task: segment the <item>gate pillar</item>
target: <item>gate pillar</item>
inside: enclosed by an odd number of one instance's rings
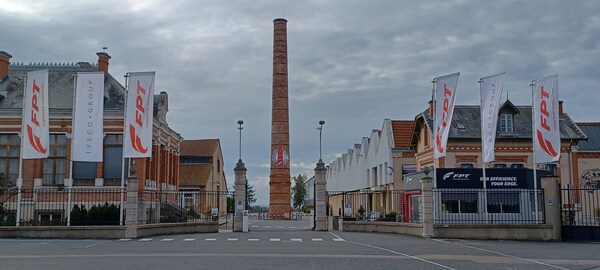
[[[243,232],[243,213],[246,208],[246,174],[247,170],[244,164],[240,158],[234,169],[235,177],[235,183],[234,181],[235,189],[235,196],[234,198],[235,210],[233,231],[238,232]]]

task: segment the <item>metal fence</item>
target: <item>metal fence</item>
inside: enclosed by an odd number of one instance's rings
[[[378,191],[370,190],[361,190],[363,191],[340,192],[328,192],[328,215],[343,217],[344,220],[384,221],[415,222],[420,221],[412,216],[408,207],[410,203],[410,197],[421,193],[418,191],[390,190],[382,190]]]
[[[569,226],[589,226],[600,227],[600,189],[592,188],[580,188],[569,186],[565,188],[561,189],[562,213],[562,225]]]
[[[545,223],[545,218],[544,197],[543,190],[523,189],[433,189],[434,211],[434,222],[438,224],[541,224]],[[535,202],[537,196],[537,207]]]
[[[125,223],[125,209],[122,207],[127,200],[126,191],[120,188],[72,188],[55,187],[51,188],[25,189],[20,190],[13,188],[3,189],[0,195],[0,226],[66,226],[121,225]],[[226,192],[206,191],[178,191],[156,190],[140,190],[139,194],[138,211],[138,224],[185,222],[208,221],[217,221],[219,216],[226,214],[227,204],[227,198],[230,194]]]

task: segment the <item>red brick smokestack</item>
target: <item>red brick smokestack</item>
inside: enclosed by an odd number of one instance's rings
[[[279,18],[274,20],[273,68],[272,97],[272,115],[270,180],[270,204],[269,217],[276,219],[286,219],[290,218],[291,210],[290,201],[291,203],[290,187],[291,183],[290,170],[289,125],[288,98],[288,77],[287,54],[287,20]]]
[[[103,71],[106,75],[108,72],[109,59],[112,58],[105,52],[99,52],[97,53],[98,59],[98,71]]]
[[[1,80],[8,74],[10,62],[10,58],[13,56],[4,51],[0,51],[0,80]]]

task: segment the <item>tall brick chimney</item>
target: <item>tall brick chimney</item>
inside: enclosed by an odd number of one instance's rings
[[[13,56],[4,51],[0,51],[0,80],[1,80],[8,74],[10,62],[10,58]]]
[[[290,200],[291,202],[290,185],[291,185],[290,168],[289,125],[288,96],[287,33],[287,20],[280,18],[274,20],[273,68],[272,97],[272,116],[270,172],[270,203],[269,216],[274,219],[286,219],[290,218],[291,211]]]
[[[112,58],[105,52],[99,52],[97,53],[98,59],[98,71],[103,71],[106,75],[108,72],[109,59]]]

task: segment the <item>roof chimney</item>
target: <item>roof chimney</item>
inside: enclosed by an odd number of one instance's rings
[[[0,51],[0,80],[4,79],[4,77],[8,74],[10,61],[9,59],[13,56],[4,51]]]
[[[431,100],[428,102],[429,106],[429,113],[430,117],[434,117],[433,114],[433,100]]]
[[[563,101],[561,100],[559,100],[559,118],[563,118],[564,116],[563,105]]]
[[[98,71],[103,71],[106,75],[108,72],[109,59],[112,58],[105,52],[99,52],[97,53],[98,59]]]

